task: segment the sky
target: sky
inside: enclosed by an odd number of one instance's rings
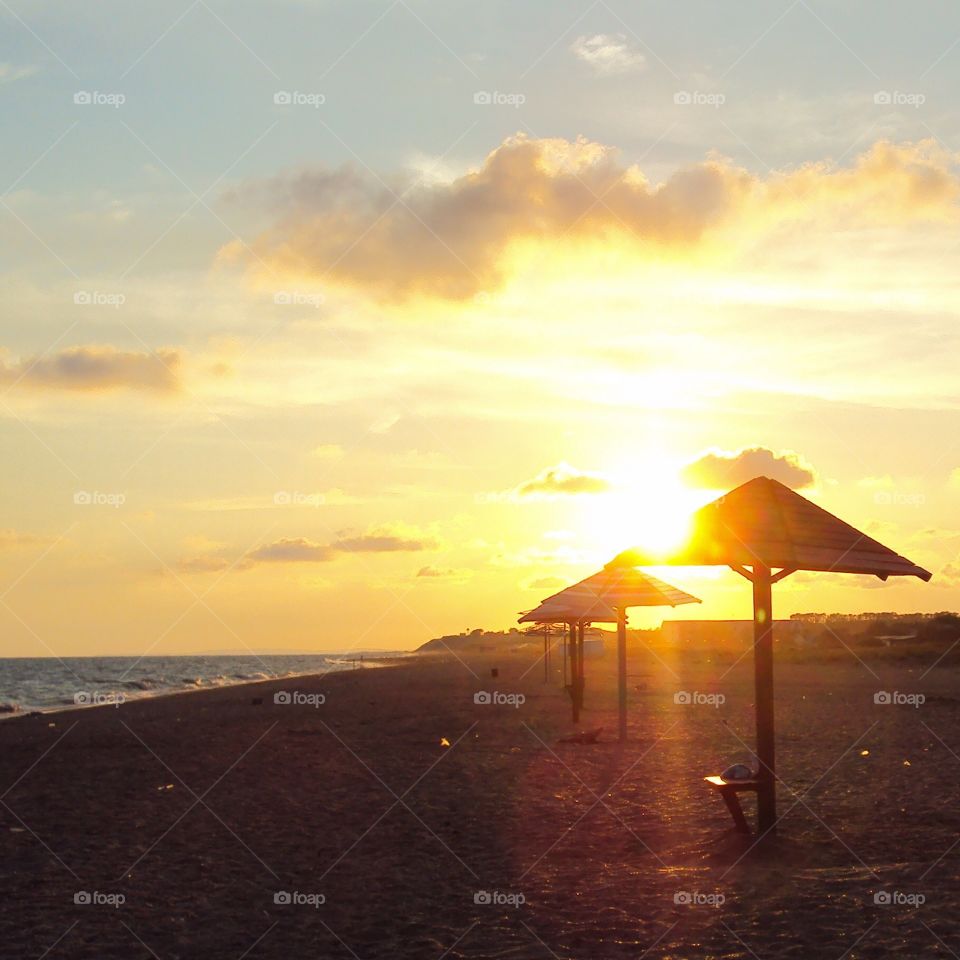
[[[0,473],[0,655],[176,654],[197,651],[407,649],[440,634],[513,625],[518,612],[598,568],[625,547],[678,537],[687,512],[756,474],[773,476],[935,573],[931,584],[823,574],[790,577],[776,587],[776,616],[808,611],[938,611],[960,606],[960,455],[958,359],[960,7],[944,2],[629,3],[595,0],[478,4],[432,0],[183,0],[139,3],[0,0],[0,293],[0,425],[7,468]],[[750,617],[750,590],[729,570],[654,570],[704,600],[699,617]],[[671,612],[634,610],[630,623],[649,627]]]

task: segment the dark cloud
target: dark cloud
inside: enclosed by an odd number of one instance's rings
[[[93,392],[123,389],[141,390],[162,393],[176,391],[180,386],[181,354],[174,350],[161,350],[154,352],[121,351],[111,346],[90,345],[69,348],[48,356],[27,357],[11,363],[0,362],[0,383],[42,389]]]
[[[799,455],[790,451],[775,452],[765,447],[753,447],[734,452],[710,451],[686,466],[682,473],[683,480],[689,485],[708,489],[723,490],[737,486],[759,476],[765,476],[778,481],[794,489],[800,489],[814,485],[817,473]]]

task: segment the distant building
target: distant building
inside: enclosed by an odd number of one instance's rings
[[[584,632],[584,638],[583,651],[585,657],[601,657],[605,652],[605,641],[606,635],[605,631],[595,627],[587,627]]]
[[[661,637],[665,642],[675,645],[726,645],[740,647],[749,646],[753,641],[754,624],[752,620],[668,620],[661,624]],[[787,641],[801,646],[807,642],[807,625],[797,620],[774,620],[774,638],[776,642]]]

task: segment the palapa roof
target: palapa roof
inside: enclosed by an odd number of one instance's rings
[[[728,565],[749,566],[760,563],[772,568],[875,575],[884,581],[890,576],[915,576],[929,582],[932,574],[777,481],[766,477],[758,477],[745,483],[695,512],[692,518],[690,537],[685,545],[665,558],[653,558],[637,550],[628,550],[614,558],[609,567],[632,566],[637,564],[706,565]]]
[[[525,613],[519,618],[518,622],[547,623],[567,623],[576,621],[595,622],[617,622],[616,609],[593,598],[578,601],[572,599],[541,603],[538,607]]]
[[[548,598],[541,603],[543,607],[569,606],[575,609],[592,610],[606,610],[639,606],[674,606],[702,601],[652,576],[630,567],[608,567]]]

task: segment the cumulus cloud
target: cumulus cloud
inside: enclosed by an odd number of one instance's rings
[[[544,498],[549,499],[565,496],[600,494],[607,492],[611,487],[610,482],[601,476],[581,471],[564,462],[548,468],[533,478],[519,485],[515,492],[516,496],[523,498]]]
[[[709,489],[722,490],[739,485],[759,476],[765,476],[778,481],[794,489],[800,489],[814,485],[816,478],[816,472],[800,455],[790,451],[775,452],[765,447],[752,447],[733,452],[709,451],[685,467],[682,473],[683,480],[689,485]]]
[[[230,194],[233,201],[265,207],[274,225],[247,243],[233,242],[221,250],[221,260],[300,278],[323,277],[326,283],[359,289],[380,300],[401,300],[418,295],[462,300],[502,286],[509,274],[511,247],[525,243],[617,243],[638,258],[687,255],[706,250],[730,258],[755,248],[765,232],[787,227],[792,234],[811,225],[834,236],[837,230],[889,226],[925,218],[955,222],[960,185],[953,156],[931,141],[901,144],[880,141],[845,168],[821,161],[759,177],[717,155],[677,171],[662,183],[651,184],[638,167],[623,164],[614,148],[588,140],[536,139],[517,134],[490,152],[479,168],[447,181],[415,182],[414,175],[380,178],[353,170],[308,170],[246,185]]]
[[[154,352],[121,351],[111,346],[90,345],[72,347],[50,355],[24,358],[10,362],[0,361],[0,383],[40,389],[92,392],[126,389],[163,393],[176,391],[180,386],[181,354],[174,350],[161,350]]]
[[[579,36],[571,46],[571,52],[579,59],[585,63],[599,76],[610,76],[634,72],[643,69],[646,64],[646,58],[638,51],[631,48],[624,33]]]

